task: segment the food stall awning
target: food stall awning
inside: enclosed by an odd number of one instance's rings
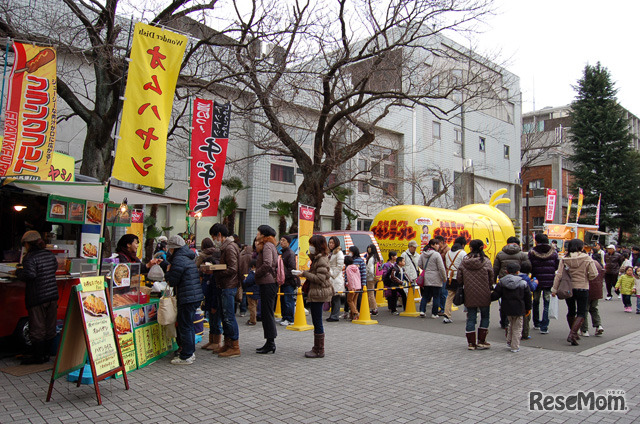
[[[4,186],[12,187],[23,190],[40,193],[94,201],[103,203],[106,184],[102,183],[86,182],[70,182],[36,181],[13,180],[5,182]],[[186,200],[157,194],[135,189],[121,187],[111,184],[109,192],[109,200],[114,203],[121,203],[126,196],[128,204],[185,204]]]

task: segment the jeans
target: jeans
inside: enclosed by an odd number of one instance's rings
[[[192,356],[195,351],[195,339],[194,318],[195,312],[201,302],[194,302],[192,303],[178,305],[177,310],[178,336],[179,335],[181,351],[180,354],[180,358],[184,360]]]
[[[248,309],[248,304],[247,295],[246,295],[243,290],[242,298],[239,304],[239,309],[241,314],[246,314],[246,313]]]
[[[219,302],[222,307],[222,323],[224,335],[232,340],[238,340],[239,336],[239,331],[235,315],[235,297],[237,292],[237,288],[228,288],[226,289],[220,289],[220,302]]]
[[[422,298],[420,304],[420,312],[426,312],[426,306],[429,300],[433,299],[431,311],[432,315],[437,315],[439,311],[440,307],[441,297],[441,288],[436,286],[424,286],[421,288]],[[445,300],[446,303],[446,297]]]
[[[261,313],[260,312],[263,329],[264,337],[266,339],[275,339],[277,336],[277,331],[274,314],[275,310],[276,299],[278,291],[278,287],[277,283],[272,283],[268,284],[259,284],[260,293]]]
[[[282,285],[281,288],[282,293],[281,298],[281,307],[282,321],[286,320],[290,322],[294,322],[294,315],[296,296],[296,287],[289,285]]]
[[[446,302],[448,296],[447,283],[446,279],[441,288],[439,295],[438,313],[443,313],[445,308]]]
[[[402,299],[403,309],[406,310],[407,298],[406,294],[402,288],[395,289],[391,289],[388,298],[388,307],[391,312],[397,312],[397,303],[398,295],[400,295]]]
[[[588,302],[589,292],[587,289],[573,289],[573,297],[566,299],[566,303],[568,308],[567,318],[572,318],[576,316],[581,317],[586,319],[586,314]]]
[[[312,323],[314,327],[314,334],[324,334],[323,323],[322,321],[323,305],[324,302],[307,302],[310,310],[310,314],[312,319]]]
[[[436,286],[422,286],[421,289],[421,294],[422,296],[419,308],[421,310],[418,312],[426,312],[426,308],[427,304],[430,300],[433,300],[432,305],[432,315],[437,315],[439,311],[440,307],[441,297],[441,288]],[[446,297],[445,300],[446,303]]]
[[[330,314],[330,318],[334,320],[338,320],[340,316],[341,300],[341,295],[334,295],[331,299],[330,306],[331,304],[330,310],[331,310]]]
[[[538,287],[534,292],[533,304],[532,311],[534,327],[538,327],[544,331],[548,330],[549,322],[549,305],[551,294],[551,288],[542,288]],[[542,320],[540,320],[539,307],[540,299],[542,295],[543,299],[543,309]]]
[[[636,297],[636,312],[640,313],[640,295],[639,295],[637,296]]]
[[[210,309],[209,312],[209,316],[210,334],[219,335],[223,334],[222,320],[222,316],[223,312],[221,306],[220,300],[221,296],[221,291],[216,285],[215,281],[211,280],[209,284],[208,299]]]
[[[477,320],[477,315],[479,309],[481,317],[479,328],[483,328],[488,329],[489,325],[490,311],[490,305],[485,307],[468,307],[467,311],[466,332],[475,332]]]

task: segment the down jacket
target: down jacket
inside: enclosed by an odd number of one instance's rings
[[[465,301],[464,303],[467,308],[472,307],[486,307],[491,305],[491,294],[492,286],[495,280],[491,262],[488,257],[472,256],[468,255],[463,259],[458,270],[457,278],[458,284],[464,287],[464,295]]]
[[[502,312],[507,316],[524,316],[527,311],[531,310],[532,304],[532,297],[530,289],[526,281],[517,275],[509,274],[500,279],[491,296],[492,300],[502,299],[501,308]]]
[[[273,236],[263,237],[263,243],[259,243],[256,245],[258,253],[256,264],[256,269],[255,274],[257,285],[270,284],[275,284],[277,279],[275,279],[278,260],[278,255],[276,247],[276,243]]]
[[[30,250],[24,257],[22,263],[23,267],[16,270],[16,277],[26,283],[25,301],[26,309],[50,302],[58,300],[59,296],[57,283],[55,277],[55,273],[58,266],[57,259],[53,253],[45,249]]]
[[[204,299],[199,276],[199,272],[194,260],[197,255],[190,249],[188,245],[184,245],[179,248],[175,249],[169,261],[171,265],[165,275],[166,280],[170,286],[176,288],[177,301],[178,305],[200,302]]]
[[[616,252],[610,254],[607,252],[604,257],[605,265],[605,274],[611,274],[618,275],[620,271],[620,268],[624,261],[624,257],[620,253]]]
[[[442,286],[446,279],[446,270],[440,253],[433,249],[429,249],[421,253],[418,263],[420,268],[424,269],[424,286],[442,287]]]
[[[330,271],[330,281],[336,293],[345,291],[345,284],[343,275],[344,259],[344,253],[342,252],[340,247],[336,247],[333,251],[328,259],[329,263]]]
[[[509,262],[515,262],[522,267],[522,263],[530,261],[526,253],[522,252],[520,246],[515,244],[507,244],[496,256],[494,261],[493,270],[495,278],[501,278],[507,275],[506,267]]]
[[[589,290],[589,281],[594,279],[599,275],[594,261],[586,253],[578,252],[574,252],[561,259],[558,268],[551,292],[556,294],[561,280],[565,265],[568,267],[571,278],[572,289],[578,289]]]
[[[529,251],[528,256],[532,268],[531,275],[538,279],[538,286],[541,289],[548,289],[552,287],[559,261],[559,257],[557,251],[549,244],[538,244]]]
[[[330,281],[329,259],[326,255],[320,254],[313,257],[309,270],[302,273],[302,275],[309,283],[309,291],[307,296],[308,302],[329,302],[334,294],[334,289]]]
[[[214,271],[215,280],[219,289],[230,289],[239,287],[241,283],[239,276],[239,247],[231,237],[227,237],[222,243],[220,247],[221,254],[220,259],[220,264],[224,264],[228,267],[224,270]]]

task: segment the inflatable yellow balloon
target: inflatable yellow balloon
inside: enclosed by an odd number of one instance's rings
[[[485,244],[485,252],[493,262],[494,257],[505,245],[508,238],[515,235],[513,224],[510,218],[495,206],[510,202],[509,198],[499,198],[506,193],[507,189],[503,189],[496,191],[487,204],[473,204],[454,210],[414,205],[403,205],[387,208],[377,214],[372,224],[371,230],[376,238],[385,261],[387,260],[389,251],[394,250],[400,254],[407,249],[409,241],[416,240],[420,247],[419,251],[432,238],[439,235],[444,237],[448,244],[452,245],[455,239],[460,236],[464,236],[468,242],[473,239],[481,239]]]

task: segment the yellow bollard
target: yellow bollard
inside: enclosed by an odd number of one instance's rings
[[[280,286],[278,289],[276,307],[275,306],[274,317],[277,318],[282,318],[281,307],[281,298],[282,294],[280,288]]]
[[[308,325],[307,322],[305,312],[303,299],[302,295],[302,291],[300,287],[298,287],[297,292],[296,309],[295,307],[294,323],[285,328],[289,330],[300,331],[305,331],[313,329],[313,325]]]
[[[414,299],[414,294],[415,288],[414,286],[410,286],[408,292],[408,297],[406,303],[406,310],[399,314],[400,316],[404,316],[415,317],[419,316],[419,312],[417,312]]]
[[[376,301],[378,308],[388,306],[388,302],[384,296],[384,285],[383,283],[380,279],[378,282],[376,294]]]
[[[355,324],[367,325],[378,324],[378,320],[372,320],[370,314],[368,298],[367,290],[366,285],[361,286],[363,289],[361,305],[359,315],[359,320],[352,320],[352,323]]]

